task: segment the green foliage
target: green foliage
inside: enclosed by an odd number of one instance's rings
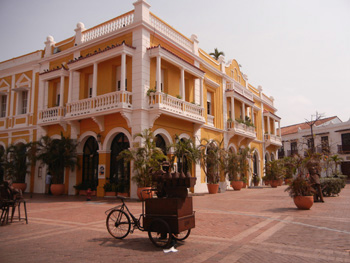
[[[223,142],[223,141],[219,142],[215,140],[210,141],[206,139],[202,139],[202,142],[200,146],[199,144],[200,158],[200,162],[201,166],[205,173],[207,178],[207,183],[212,184],[216,184],[219,182],[220,176],[220,163],[222,162],[223,152],[221,146]]]
[[[106,182],[103,187],[105,192],[118,192],[118,188],[117,184],[108,182]]]
[[[156,89],[151,89],[151,88],[147,90],[147,96],[150,96],[152,94],[150,93],[155,93],[156,91]]]
[[[93,191],[96,190],[96,186],[94,182],[86,181],[84,182],[83,182],[74,186],[73,187],[77,190],[88,190],[89,188]]]
[[[223,170],[224,170],[225,174],[227,174],[229,181],[238,181],[240,178],[240,165],[239,167],[240,160],[238,155],[232,151],[229,150],[225,152],[223,156],[221,165]]]
[[[285,190],[287,192],[288,192],[291,197],[302,196],[311,196],[314,194],[314,190],[313,189],[308,181],[304,176],[299,176],[292,180],[289,185]]]
[[[220,55],[221,55],[225,56],[224,52],[220,51],[218,51],[217,47],[216,49],[215,47],[214,52],[208,54],[211,56],[216,60],[218,60]]]
[[[200,153],[199,149],[195,146],[195,144],[192,139],[182,138],[180,139],[177,134],[175,137],[175,143],[174,143],[169,147],[173,149],[173,154],[171,159],[170,160],[170,166],[173,167],[176,159],[177,160],[181,163],[180,167],[182,172],[184,172],[184,164],[186,163],[190,171],[192,167],[192,164],[197,162],[200,158]]]
[[[280,160],[274,160],[266,163],[265,168],[265,175],[267,180],[278,180],[283,178],[285,173],[285,168],[282,161]]]
[[[297,171],[297,158],[294,156],[287,157],[287,156],[282,159],[282,162],[285,169],[284,172],[285,172],[284,177],[285,179],[289,179],[293,178],[293,177]]]
[[[342,191],[340,190],[345,187],[346,183],[346,177],[334,177],[330,178],[322,178],[320,179],[321,183],[321,187],[323,195],[328,197],[329,196],[333,196],[340,195],[338,194]]]
[[[17,183],[25,183],[25,178],[27,174],[31,174],[30,173],[27,168],[34,162],[33,153],[36,149],[34,143],[29,143],[25,144],[23,143],[19,143],[14,145],[10,145],[6,150],[2,149],[1,157],[1,163],[4,168],[5,173],[5,177],[8,181],[10,179]]]
[[[48,136],[43,137],[37,142],[38,146],[38,151],[36,157],[39,161],[40,160],[47,165],[52,176],[52,182],[55,184],[62,184],[64,180],[64,172],[65,168],[70,168],[72,172],[78,164],[77,154],[76,149],[78,144],[72,139],[65,137],[61,132],[61,139],[53,139]]]
[[[142,141],[143,146],[139,147],[129,150],[129,149],[122,151],[118,157],[118,159],[124,159],[125,162],[133,161],[134,169],[134,175],[132,178],[133,181],[137,183],[138,187],[148,187],[152,186],[152,171],[156,171],[160,169],[162,161],[167,158],[163,153],[161,149],[156,146],[156,140],[153,134],[150,129],[146,129],[141,133],[139,133],[134,136],[134,139],[139,137]]]

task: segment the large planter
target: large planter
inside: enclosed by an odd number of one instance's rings
[[[314,202],[313,196],[297,196],[293,198],[293,200],[298,209],[307,210],[311,208]]]
[[[207,184],[209,194],[214,194],[218,193],[219,185],[220,184]]]
[[[282,186],[283,182],[283,179],[279,179],[278,182],[278,186]]]
[[[269,180],[265,180],[267,181],[264,181],[265,185],[266,186],[270,185],[270,181]]]
[[[79,195],[82,196],[86,196],[87,195],[86,190],[79,190]]]
[[[117,195],[120,196],[125,197],[129,197],[129,193],[122,192],[118,192]]]
[[[259,186],[259,182],[254,182],[254,186],[256,187]]]
[[[243,182],[243,187],[241,188],[247,188],[247,183]]]
[[[63,184],[52,184],[50,190],[51,188],[51,193],[56,196],[62,195],[63,194],[65,189],[65,185]]]
[[[137,192],[138,197],[140,200],[144,200],[150,198],[154,197],[153,196],[153,192],[151,191],[142,191],[144,190],[151,189],[151,187],[138,187]],[[142,197],[141,195],[142,193]]]
[[[118,194],[115,192],[105,192],[105,195],[103,196],[108,197],[114,197]]]
[[[231,181],[231,185],[234,190],[236,191],[240,191],[242,189],[243,185],[243,181]]]
[[[270,184],[272,188],[277,188],[278,184],[279,186],[279,181],[277,180],[270,180]]]
[[[25,190],[27,186],[27,185],[26,183],[13,183],[12,186],[14,189],[17,189],[22,191],[23,194]]]

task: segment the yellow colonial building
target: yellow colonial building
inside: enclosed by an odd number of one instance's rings
[[[11,144],[23,143],[37,140],[45,135],[58,139],[61,133],[77,140],[80,168],[73,171],[67,169],[64,179],[66,194],[76,194],[73,186],[85,181],[94,180],[98,186],[97,195],[104,196],[103,184],[110,178],[116,178],[121,173],[127,173],[129,179],[132,175],[132,169],[126,170],[116,158],[122,150],[132,147],[134,134],[150,128],[158,138],[157,142],[163,149],[173,143],[176,135],[182,138],[191,138],[198,143],[202,138],[223,140],[226,148],[232,147],[236,152],[242,147],[248,146],[255,149],[250,162],[253,173],[263,176],[265,161],[276,158],[276,153],[281,144],[281,137],[276,131],[280,123],[280,118],[275,113],[274,100],[263,93],[260,86],[256,88],[249,84],[247,76],[242,73],[236,60],[226,61],[222,55],[217,61],[199,47],[197,36],[187,37],[150,12],[150,5],[144,0],[135,1],[133,10],[113,19],[89,29],[85,28],[83,23],[78,23],[73,37],[56,43],[52,36],[47,37],[44,49],[0,63],[0,145],[5,148]],[[30,169],[26,179],[28,191],[42,194],[45,190],[45,181],[46,167],[38,163]],[[194,192],[206,192],[206,178],[200,166],[196,164],[193,175],[198,177]],[[136,186],[131,180],[130,187],[130,197],[136,197]],[[224,179],[220,186],[223,191],[226,187]],[[244,120],[250,121],[252,125],[247,125]]]

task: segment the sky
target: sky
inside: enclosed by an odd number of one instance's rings
[[[343,121],[348,121],[350,117],[350,0],[194,0],[146,0],[151,6],[150,11],[189,38],[195,33],[198,37],[199,47],[209,53],[216,48],[225,53],[225,61],[235,59],[242,65],[241,69],[253,86],[261,85],[265,94],[274,97],[274,105],[277,110],[276,114],[281,118],[281,127],[313,119],[316,111],[326,117],[337,116]],[[59,42],[75,34],[74,30],[78,22],[83,22],[86,29],[118,16],[133,9],[135,0],[62,0],[58,1],[48,0],[0,0],[0,62],[44,48],[47,35],[53,36],[55,41]]]

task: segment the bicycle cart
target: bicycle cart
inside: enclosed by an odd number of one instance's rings
[[[107,216],[106,223],[108,232],[116,239],[124,239],[130,232],[133,233],[135,229],[148,232],[148,237],[155,246],[163,248],[169,247],[173,239],[181,241],[185,240],[190,235],[191,229],[195,227],[195,214],[193,210],[193,206],[192,197],[187,197],[187,187],[193,187],[197,178],[175,178],[176,180],[169,178],[161,181],[162,190],[163,194],[160,194],[159,183],[157,189],[143,190],[144,191],[154,191],[158,193],[161,198],[151,198],[142,200],[142,212],[137,219],[130,211],[125,203],[125,197],[116,197],[121,200],[123,204],[110,209],[105,212]]]

